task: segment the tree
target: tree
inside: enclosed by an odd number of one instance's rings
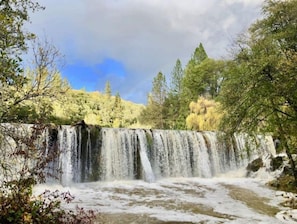
[[[225,65],[225,61],[221,60],[215,60],[210,58],[206,58],[198,64],[193,65],[189,63],[187,69],[186,67],[186,72],[185,77],[183,81],[183,85],[186,97],[193,101],[196,97],[202,96],[207,97],[213,99],[218,96],[220,89],[221,84],[224,78],[223,76],[224,72]]]
[[[151,94],[149,94],[148,99],[148,103],[146,107],[142,112],[140,116],[140,121],[145,124],[150,124],[154,128],[158,128],[163,129],[165,126],[164,109],[164,105],[166,98],[167,90],[166,83],[166,79],[162,72],[159,72],[155,78],[153,80],[153,85]]]
[[[116,93],[114,103],[112,110],[112,116],[111,118],[113,122],[113,127],[122,127],[123,123],[123,107],[120,95],[117,91],[117,95]]]
[[[195,50],[191,58],[185,68],[184,72],[184,76],[182,80],[180,99],[181,104],[179,110],[179,115],[177,121],[179,130],[180,129],[185,129],[186,127],[186,118],[188,114],[188,105],[189,105],[191,101],[195,101],[199,95],[200,90],[199,92],[196,85],[194,89],[193,83],[195,79],[196,75],[195,68],[200,65],[203,61],[207,59],[208,57],[202,44],[201,42],[198,47]],[[197,87],[200,88],[200,86]]]
[[[179,113],[181,102],[182,81],[183,79],[184,73],[181,62],[178,58],[176,62],[176,63],[171,73],[170,86],[169,84],[168,93],[166,99],[164,103],[164,110],[165,124],[165,128],[173,129],[177,129],[179,127],[178,122]]]
[[[195,50],[192,56],[185,69],[185,74],[182,85],[183,93],[183,97],[186,104],[187,105],[192,101],[194,101],[203,91],[203,87],[200,82],[196,80],[197,74],[197,70],[199,70],[199,67],[208,57],[206,53],[202,44],[201,42],[198,47]]]
[[[264,18],[252,25],[247,36],[242,36],[237,42],[238,47],[233,62],[229,63],[228,72],[223,83],[220,100],[226,112],[223,121],[222,126],[224,130],[231,133],[236,131],[253,132],[271,132],[281,140],[282,147],[287,153],[295,179],[295,184],[297,187],[297,173],[296,166],[291,154],[296,153],[297,143],[297,137],[296,133],[297,127],[297,72],[296,68],[297,58],[297,39],[296,32],[292,32],[297,30],[297,0],[279,1],[270,0],[265,2],[263,9]]]
[[[112,94],[110,82],[108,80],[105,85],[105,92],[104,90],[106,97],[107,95],[108,100],[110,98]]]
[[[22,61],[21,56],[27,49],[26,41],[31,39],[35,36],[31,33],[25,32],[23,28],[24,23],[29,22],[29,13],[33,11],[33,12],[43,8],[38,4],[33,1],[29,0],[8,0],[0,2],[0,60],[0,79],[1,87],[8,85],[22,85],[25,81],[21,74],[22,72],[21,63]]]
[[[215,100],[209,100],[203,97],[201,97],[196,101],[198,102],[191,102],[189,106],[190,110],[190,114],[187,116],[186,120],[187,128],[192,130],[203,131],[218,130],[220,121],[222,115],[219,111],[219,103],[214,101]]]
[[[169,93],[173,95],[180,95],[180,94],[182,90],[182,81],[184,74],[184,73],[180,59],[177,59],[176,63],[171,73],[171,76],[169,89]]]
[[[199,64],[204,61],[204,60],[208,58],[208,56],[206,52],[202,43],[200,43],[198,47],[195,50],[191,59],[189,63],[190,65],[190,63],[195,65]]]
[[[33,34],[25,32],[23,28],[24,23],[29,21],[29,13],[41,8],[38,4],[33,1],[27,0],[2,0],[0,3],[0,149],[0,202],[0,223],[73,223],[78,221],[91,221],[94,217],[93,213],[86,214],[83,210],[81,219],[79,214],[76,214],[72,211],[66,211],[61,208],[61,199],[69,203],[72,199],[72,195],[65,193],[45,193],[35,198],[32,195],[32,186],[45,180],[44,167],[57,156],[57,150],[48,150],[53,153],[47,153],[46,142],[41,141],[41,137],[45,132],[45,124],[39,124],[28,126],[19,126],[17,123],[23,122],[17,118],[25,115],[35,103],[34,99],[38,99],[40,97],[51,96],[54,84],[57,79],[49,76],[49,64],[43,67],[35,67],[40,69],[34,70],[31,76],[24,75],[21,64],[22,60],[21,56],[26,52],[27,48],[26,42],[35,36]],[[48,62],[48,58],[40,57],[48,55],[42,51],[38,51],[36,55],[39,62]],[[46,106],[37,108],[41,110],[47,110]],[[13,122],[16,124],[5,124],[2,122]]]
[[[22,75],[23,71],[21,64],[22,60],[21,55],[26,52],[27,48],[26,41],[34,37],[34,35],[23,30],[24,23],[29,21],[29,13],[42,8],[40,6],[32,1],[17,0],[15,1],[1,1],[0,4],[0,122],[4,122],[5,117],[8,113],[7,109],[13,109],[5,106],[11,104],[11,97],[14,97],[26,82],[26,78]]]
[[[15,122],[34,123],[43,121],[44,122],[49,122],[52,112],[52,100],[57,99],[69,89],[67,81],[62,79],[57,67],[61,57],[59,50],[52,45],[46,40],[44,42],[37,39],[32,43],[33,59],[31,63],[31,67],[22,74],[18,74],[22,78],[22,82],[6,85],[4,84],[2,89],[0,91],[1,95],[0,100],[1,109],[0,120],[3,122]],[[28,112],[28,116],[21,118],[24,111]],[[30,120],[30,116],[32,115]]]

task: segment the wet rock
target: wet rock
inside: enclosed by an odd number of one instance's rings
[[[88,126],[85,122],[84,120],[81,120],[73,124],[73,126],[81,126],[83,128],[89,127]]]
[[[285,166],[283,169],[283,171],[281,175],[281,176],[285,176],[288,175],[293,176],[293,171],[291,167],[289,166]]]
[[[248,172],[257,172],[262,166],[263,168],[263,162],[262,158],[258,158],[252,161],[252,162],[248,164],[247,168],[246,168]]]
[[[297,209],[289,209],[291,210],[282,211],[276,214],[276,216],[282,223],[286,223],[290,224],[295,223],[297,222]]]
[[[278,157],[271,158],[270,167],[271,165],[271,170],[274,171],[278,169],[283,165],[284,159],[282,156],[276,156]]]

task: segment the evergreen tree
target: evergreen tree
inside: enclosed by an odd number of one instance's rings
[[[189,98],[193,101],[192,96],[196,95],[205,97],[213,99],[218,96],[220,89],[221,84],[224,78],[225,61],[221,60],[216,60],[209,58],[207,58],[198,65],[195,66],[192,71],[192,75],[188,76],[184,79],[184,83],[189,92],[191,96]]]
[[[183,76],[180,97],[180,102],[179,115],[177,119],[178,128],[181,129],[186,129],[186,118],[189,112],[188,105],[189,105],[191,101],[195,101],[197,99],[201,92],[201,86],[199,85],[195,82],[196,76],[196,68],[204,61],[208,58],[208,57],[202,44],[201,42],[198,47],[195,50],[191,58],[186,66],[184,73],[184,78]]]
[[[169,93],[173,95],[180,95],[182,88],[182,81],[184,74],[184,73],[180,59],[177,59],[176,63],[171,73],[171,76],[169,89]]]
[[[155,78],[153,80],[153,85],[151,94],[149,94],[148,99],[148,103],[146,107],[142,112],[140,116],[140,121],[145,124],[149,124],[154,128],[158,128],[163,129],[165,126],[164,109],[164,105],[166,98],[167,90],[166,83],[166,79],[162,72],[159,72]]]
[[[108,81],[106,81],[105,87],[105,91],[104,91],[106,96],[108,97],[106,98],[110,98],[112,94],[110,82]]]
[[[206,59],[208,58],[208,56],[204,48],[202,43],[201,42],[197,48],[196,48],[192,57],[190,61],[190,63],[194,63],[192,64],[197,65],[201,63]]]
[[[115,96],[114,105],[112,111],[113,111],[112,116],[113,123],[113,127],[122,127],[123,111],[123,107],[121,99],[120,94],[117,92]]]
[[[185,70],[185,76],[183,80],[183,95],[186,105],[187,105],[192,101],[194,101],[203,93],[204,89],[203,85],[197,79],[197,69],[199,72],[199,67],[208,57],[206,53],[202,44],[201,42],[197,48],[196,48],[192,57],[188,63]]]
[[[181,100],[182,82],[184,74],[184,73],[181,62],[178,58],[176,62],[176,63],[171,73],[170,86],[169,84],[168,95],[164,104],[164,115],[166,123],[165,124],[165,128],[173,129],[177,129],[179,126],[177,123],[180,108],[181,104]]]

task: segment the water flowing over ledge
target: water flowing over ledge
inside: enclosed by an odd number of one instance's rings
[[[54,130],[49,131],[50,139],[48,150],[60,149],[61,153],[58,159],[52,164],[50,164],[49,169],[58,169],[62,171],[60,178],[63,185],[67,185],[73,182],[82,182],[142,179],[148,182],[153,182],[157,179],[169,177],[196,177],[209,178],[225,172],[247,166],[248,162],[258,157],[262,157],[266,158],[275,153],[273,141],[270,136],[256,136],[252,138],[244,134],[238,134],[228,141],[224,140],[217,132],[198,132],[192,131],[170,130],[128,129],[103,128],[92,126],[85,128],[78,126],[62,126]]]

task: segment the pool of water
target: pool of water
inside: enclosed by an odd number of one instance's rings
[[[194,178],[172,178],[159,180],[153,183],[149,183],[142,181],[124,181],[102,182],[80,183],[72,184],[68,187],[64,187],[60,185],[40,185],[35,188],[35,194],[41,193],[44,189],[68,191],[75,196],[73,202],[65,206],[73,208],[77,205],[86,209],[91,209],[98,212],[97,221],[99,223],[209,223],[284,223],[275,215],[286,208],[280,206],[280,198],[276,196],[276,192],[270,189],[259,180],[255,179],[241,178],[231,178],[223,177],[210,179]]]

